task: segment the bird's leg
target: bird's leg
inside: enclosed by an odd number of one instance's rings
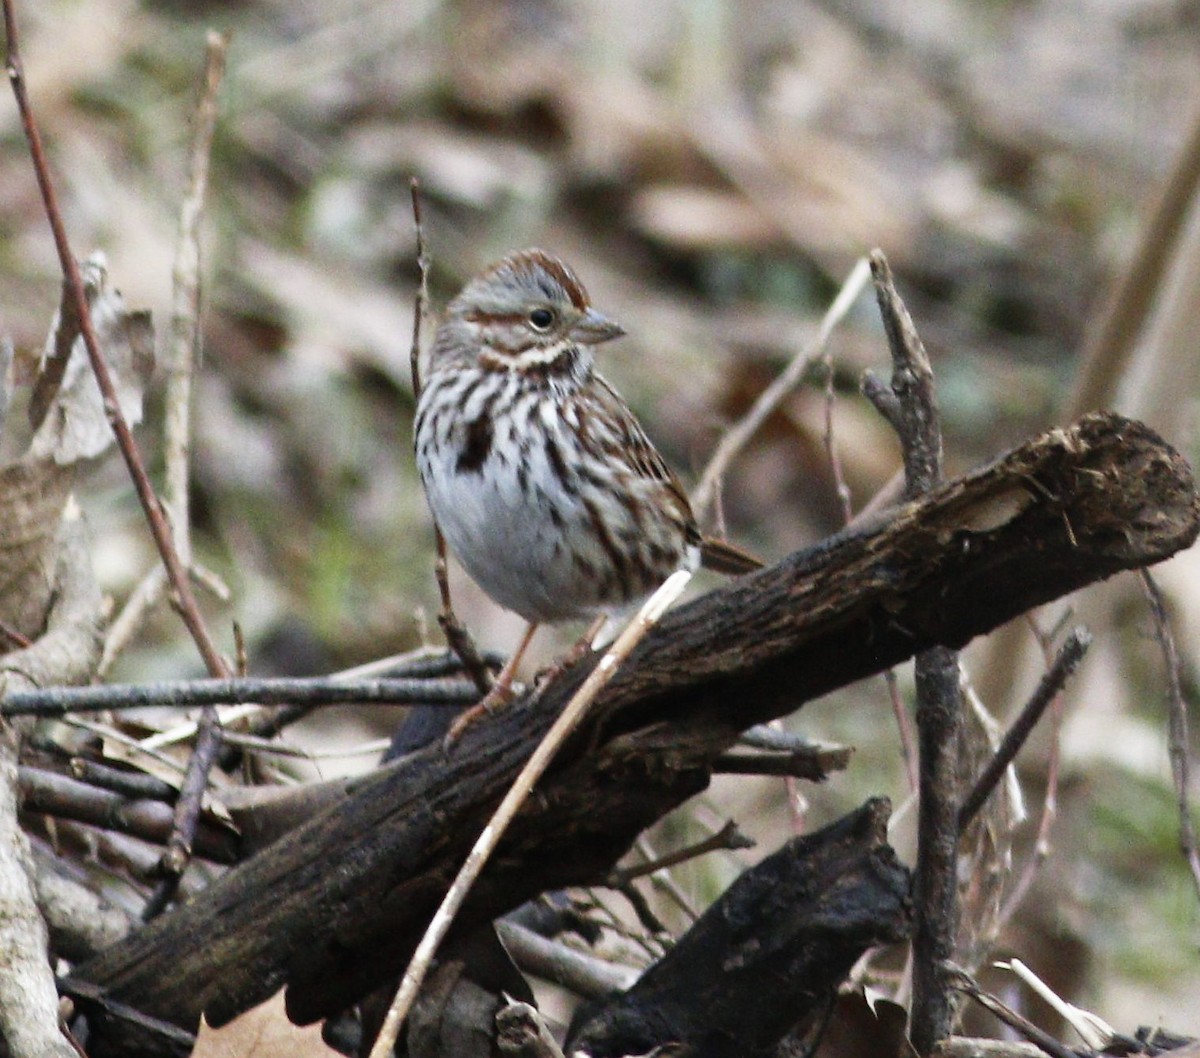
[[[513,698],[512,684],[517,670],[539,626],[537,622],[529,622],[527,627],[516,649],[500,671],[487,694],[475,705],[461,713],[453,722],[444,738],[444,745],[448,747],[454,744],[461,736],[463,732],[483,715],[491,713],[508,704]]]
[[[555,679],[563,672],[573,666],[594,649],[594,641],[608,620],[607,615],[601,614],[596,617],[588,628],[570,648],[537,675],[534,682],[539,691]]]

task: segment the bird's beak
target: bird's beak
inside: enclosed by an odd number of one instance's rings
[[[583,344],[598,344],[621,336],[625,334],[624,328],[590,307],[583,317],[576,322],[571,328],[570,334],[574,339]]]

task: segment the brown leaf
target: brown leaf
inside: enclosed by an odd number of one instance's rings
[[[35,636],[42,630],[52,587],[52,573],[55,564],[54,547],[62,511],[74,482],[74,468],[57,464],[50,458],[35,460],[26,458],[0,469],[0,618],[26,635]]]
[[[202,1020],[192,1058],[339,1058],[338,1054],[323,1042],[319,1025],[300,1027],[293,1025],[286,1016],[282,990],[268,1001],[246,1012],[222,1027],[215,1029]]]
[[[36,430],[27,453],[19,460],[0,468],[0,618],[29,636],[41,632],[52,588],[53,548],[62,513],[74,483],[76,462],[105,452],[113,440],[99,391],[79,335],[79,320],[65,296],[51,328],[31,402],[30,415]],[[94,254],[81,268],[97,335],[117,388],[119,402],[130,423],[140,422],[143,388],[153,366],[153,340],[148,313],[127,313],[119,292],[109,287],[103,254]]]
[[[30,420],[36,431],[28,455],[37,458],[52,456],[60,466],[96,456],[108,448],[113,439],[100,394],[79,329],[79,321],[66,292],[53,324],[31,401]],[[120,292],[109,285],[104,255],[96,252],[83,263],[82,272],[96,336],[114,382],[121,411],[131,426],[141,421],[143,391],[154,365],[153,330],[148,312],[127,312]]]

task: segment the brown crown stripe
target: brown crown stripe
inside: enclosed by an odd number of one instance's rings
[[[588,297],[581,283],[570,269],[562,262],[539,251],[534,251],[528,254],[528,259],[535,264],[540,265],[556,279],[566,292],[574,306],[581,311],[586,311],[589,306]]]

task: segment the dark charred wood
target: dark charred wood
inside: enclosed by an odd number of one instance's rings
[[[840,984],[859,957],[871,946],[906,939],[910,930],[909,876],[886,843],[887,803],[877,799],[817,833],[793,839],[736,880],[659,962],[625,993],[585,1008],[569,1035],[565,1053],[605,1058],[648,1053],[672,1043],[694,1058],[769,1058],[787,1033],[804,1032],[824,1019]]]

